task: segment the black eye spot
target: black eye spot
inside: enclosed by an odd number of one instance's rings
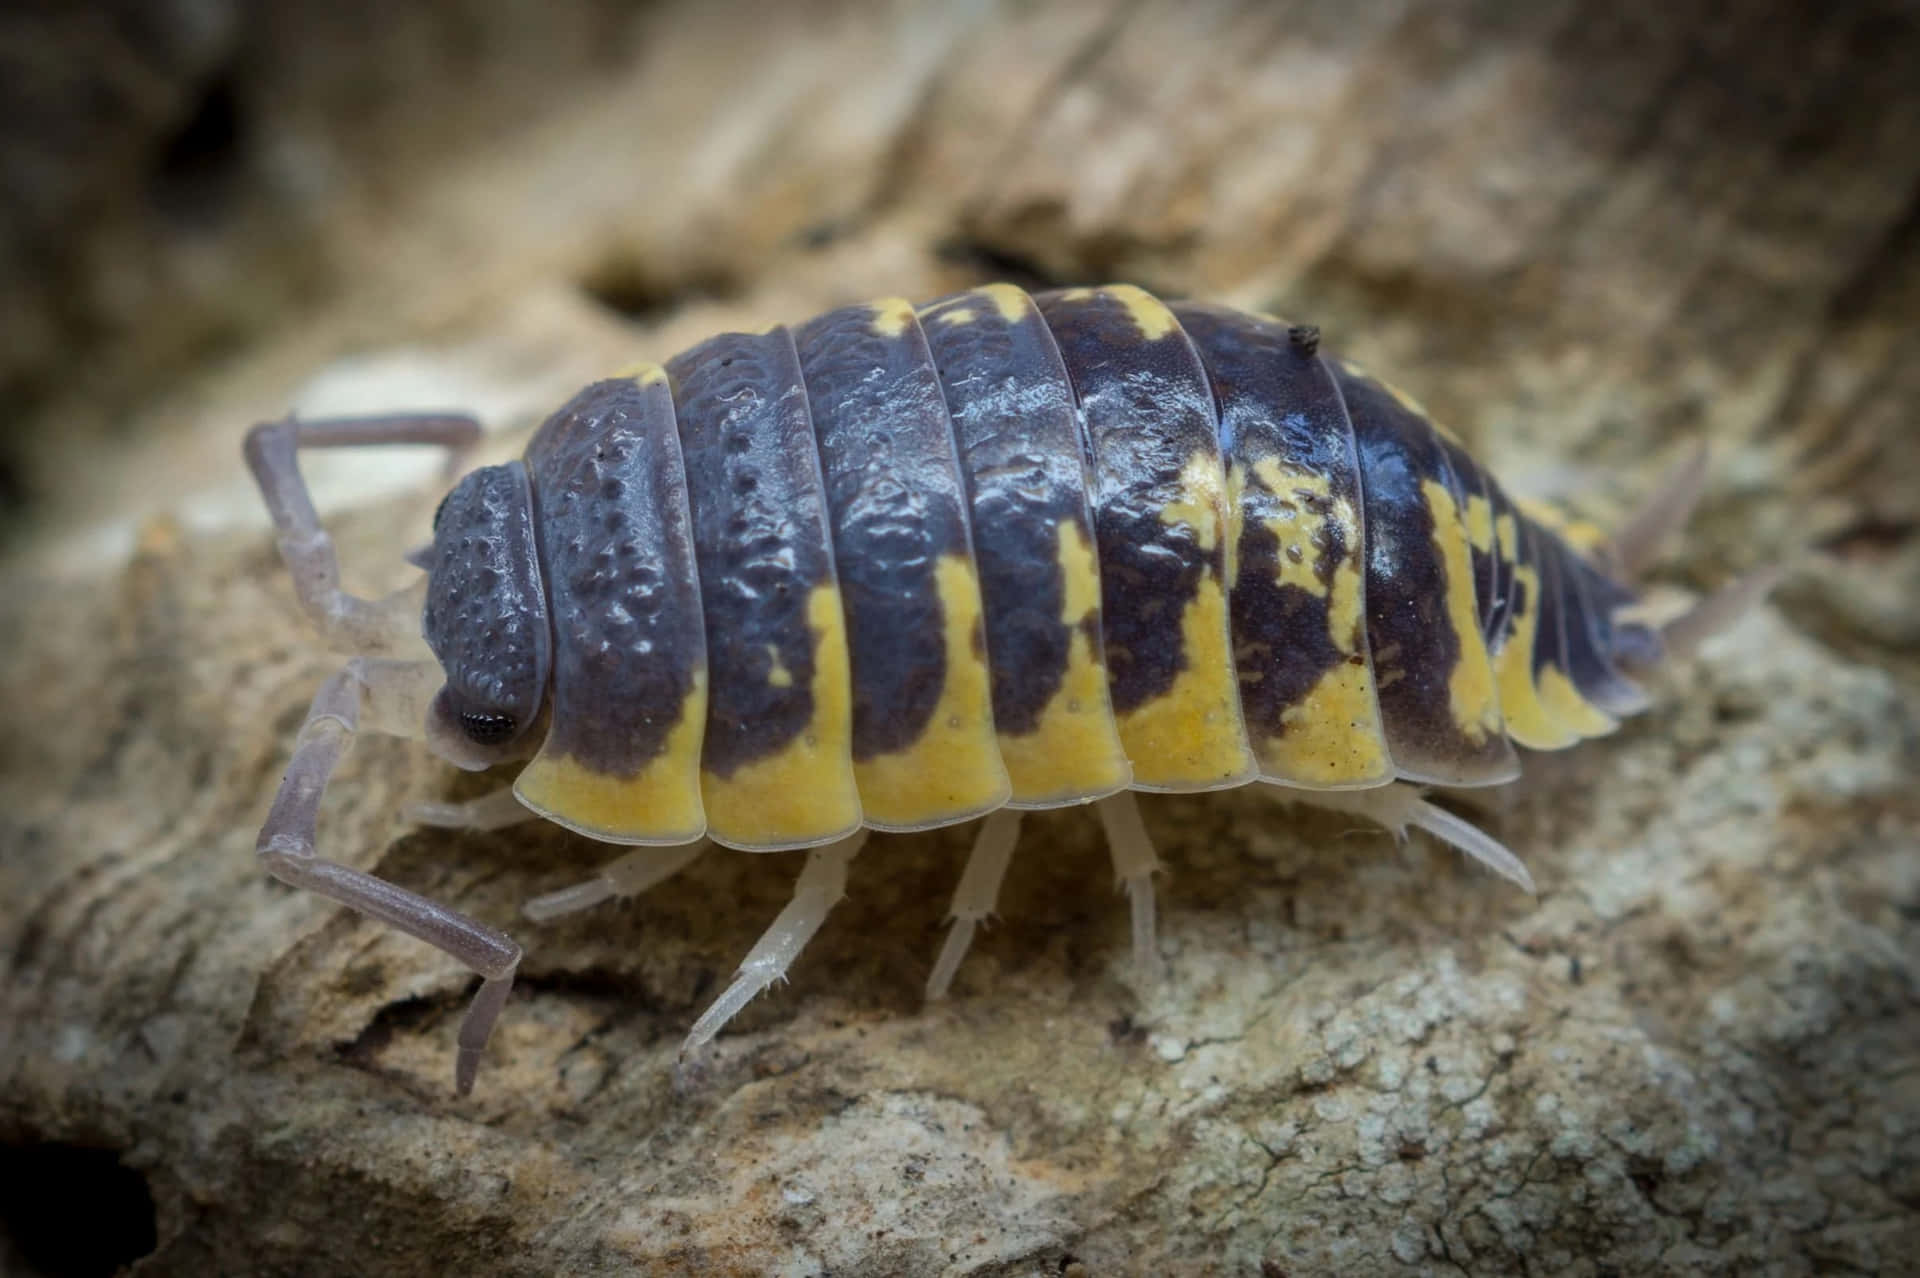
[[[512,715],[492,712],[461,712],[460,721],[463,729],[474,742],[484,745],[500,744],[513,737],[517,722]]]

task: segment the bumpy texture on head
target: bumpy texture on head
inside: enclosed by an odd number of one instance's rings
[[[551,632],[535,540],[532,500],[525,466],[517,462],[473,471],[452,490],[436,516],[423,633],[446,672],[446,708],[469,738],[482,745],[502,744],[517,737],[539,714],[550,672]]]

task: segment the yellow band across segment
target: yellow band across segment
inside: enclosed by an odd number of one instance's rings
[[[899,338],[914,325],[916,319],[915,308],[906,298],[893,297],[877,300],[871,303],[872,317],[871,325],[873,333],[887,339]]]
[[[1617,721],[1591,704],[1580,694],[1568,674],[1555,665],[1549,664],[1541,668],[1538,683],[1541,703],[1554,718],[1581,737],[1595,737],[1609,734],[1618,727]]]
[[[808,627],[813,639],[812,716],[801,732],[777,752],[738,767],[727,777],[703,770],[700,783],[708,815],[709,836],[723,845],[750,851],[771,851],[820,844],[849,834],[861,825],[862,808],[851,757],[852,716],[848,648],[840,592],[833,584],[815,586],[808,598]],[[770,685],[791,686],[792,674],[776,662],[769,676]]]
[[[1227,598],[1220,581],[1211,572],[1202,576],[1180,619],[1183,667],[1168,690],[1118,716],[1119,737],[1134,769],[1134,788],[1173,791],[1203,790],[1241,784],[1256,772],[1243,721],[1231,644]],[[1179,495],[1159,512],[1169,526],[1186,525],[1200,550],[1214,553],[1231,527],[1224,470],[1217,455],[1199,451],[1181,469]],[[1129,286],[1116,286],[1107,292],[1144,311],[1133,316],[1145,334],[1157,320],[1150,307],[1166,308],[1150,295]]]
[[[1063,589],[1062,623],[1069,628],[1068,662],[1062,680],[1033,730],[1018,736],[999,735],[998,746],[1011,782],[1011,804],[1023,807],[1044,807],[1103,797],[1126,787],[1133,776],[1112,715],[1104,655],[1095,651],[1090,634],[1095,633],[1100,601],[1100,582],[1094,549],[1080,525],[1064,519],[1058,525],[1056,558]]]
[[[1178,321],[1169,308],[1153,295],[1134,285],[1119,284],[1107,286],[1100,291],[1121,304],[1142,337],[1149,341],[1157,341],[1178,331]]]
[[[1488,555],[1495,554],[1495,537],[1491,502],[1483,495],[1473,493],[1468,499],[1465,521],[1469,539],[1474,549]]]
[[[1181,641],[1186,665],[1166,692],[1117,717],[1119,735],[1134,772],[1134,789],[1188,791],[1230,787],[1250,780],[1256,770],[1245,732],[1229,638],[1226,595],[1211,576],[1203,578],[1181,616]]]
[[[1597,524],[1547,500],[1532,498],[1518,498],[1516,504],[1522,513],[1539,525],[1558,535],[1568,544],[1585,555],[1594,555],[1602,552],[1611,542],[1606,531]]]
[[[1518,584],[1521,605],[1511,617],[1511,634],[1493,660],[1505,730],[1516,743],[1534,750],[1558,750],[1575,744],[1580,738],[1543,704],[1534,682],[1533,665],[1541,615],[1538,569],[1520,562],[1513,520],[1503,516],[1498,522],[1503,563]]]
[[[632,844],[675,845],[695,841],[706,832],[706,818],[700,791],[699,764],[707,710],[705,671],[699,671],[661,751],[632,776],[600,772],[572,755],[555,754],[551,746],[544,747],[520,774],[513,787],[523,805],[553,822],[604,841]]]
[[[990,676],[984,642],[980,588],[970,556],[950,553],[937,561],[934,575],[944,615],[945,670],[941,696],[920,737],[905,749],[854,763],[854,770],[867,825],[880,830],[915,830],[953,823],[1003,806],[1010,794],[1009,779],[999,751],[992,716]]]
[[[1456,638],[1458,655],[1448,675],[1448,701],[1455,727],[1476,746],[1501,732],[1503,722],[1499,692],[1480,626],[1474,575],[1468,541],[1469,531],[1447,485],[1426,478],[1421,481],[1421,491],[1433,521],[1432,539],[1444,568],[1447,618]]]
[[[1281,713],[1282,734],[1254,740],[1262,777],[1308,788],[1349,789],[1382,785],[1395,775],[1367,656],[1364,617],[1364,576],[1359,517],[1351,501],[1334,495],[1329,476],[1284,466],[1277,458],[1260,458],[1253,469],[1267,491],[1289,501],[1290,516],[1263,521],[1276,541],[1276,584],[1296,586],[1324,600],[1328,640],[1343,659],[1325,672],[1308,692]],[[1314,570],[1313,558],[1328,541],[1330,523],[1337,526],[1340,543],[1349,548],[1326,581]],[[1237,465],[1229,473],[1230,499],[1237,510],[1246,480]],[[1289,500],[1303,495],[1323,499],[1315,502]]]

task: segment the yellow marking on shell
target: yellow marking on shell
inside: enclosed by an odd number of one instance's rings
[[[1287,516],[1263,521],[1277,541],[1278,584],[1292,584],[1325,599],[1330,589],[1314,569],[1328,520],[1315,512],[1305,499],[1316,498],[1331,504],[1333,520],[1342,529],[1344,542],[1350,549],[1357,544],[1359,523],[1351,503],[1333,496],[1330,477],[1284,465],[1278,458],[1266,457],[1255,460],[1254,473],[1271,495],[1292,511]],[[1346,559],[1349,567],[1357,565],[1358,556],[1350,552]]]
[[[1300,700],[1282,712],[1282,734],[1254,742],[1263,777],[1303,786],[1323,788],[1358,788],[1385,783],[1394,773],[1377,702],[1373,674],[1365,652],[1363,561],[1357,549],[1361,540],[1358,514],[1350,501],[1333,495],[1329,476],[1286,466],[1274,457],[1255,461],[1255,474],[1271,494],[1294,507],[1291,516],[1263,521],[1276,540],[1277,584],[1293,584],[1326,601],[1329,642],[1344,659],[1326,671]],[[1338,526],[1347,552],[1333,568],[1330,581],[1323,581],[1314,568],[1330,522]],[[1298,497],[1324,498],[1324,516]]]
[[[1493,534],[1497,554],[1501,564],[1500,574],[1503,584],[1500,592],[1503,598],[1513,593],[1512,581],[1515,577],[1519,558],[1517,529],[1514,517],[1510,514],[1501,514],[1493,520]],[[1500,633],[1491,637],[1491,652],[1495,659],[1496,683],[1500,683],[1498,657],[1508,641],[1507,633],[1512,627],[1513,621],[1510,617],[1503,625]]]
[[[1458,655],[1448,675],[1449,706],[1456,728],[1475,745],[1500,732],[1502,721],[1499,692],[1479,625],[1474,575],[1468,545],[1468,534],[1449,487],[1432,479],[1422,479],[1421,490],[1433,523],[1432,539],[1444,567],[1447,617],[1457,639]]]
[[[1402,408],[1414,415],[1430,421],[1431,417],[1421,402],[1408,392],[1391,382],[1382,381],[1378,382]]]
[[[1533,680],[1532,668],[1540,618],[1539,579],[1537,567],[1513,561],[1513,575],[1518,582],[1524,606],[1513,613],[1510,638],[1495,657],[1495,671],[1506,734],[1522,746],[1537,750],[1557,750],[1572,745],[1580,738],[1548,711]],[[1510,518],[1502,517],[1501,524],[1511,524]]]
[[[1071,303],[1077,303],[1091,299],[1095,294],[1095,290],[1088,287],[1075,287],[1062,291],[1058,296],[1060,301]]]
[[[699,763],[707,711],[706,674],[698,672],[662,751],[633,775],[605,774],[570,755],[556,754],[550,745],[543,748],[515,780],[514,792],[528,808],[559,824],[596,838],[619,843],[667,845],[683,844],[702,837],[707,823],[701,797]]]
[[[1126,787],[1132,775],[1111,711],[1106,665],[1089,638],[1087,622],[1098,616],[1100,584],[1094,549],[1079,524],[1064,519],[1057,524],[1056,560],[1063,587],[1062,622],[1071,630],[1067,666],[1058,689],[1043,710],[1033,730],[1020,736],[999,735],[998,745],[1011,781],[1011,802],[1024,806],[1041,806],[1100,797]]]
[[[1542,667],[1538,683],[1542,704],[1557,720],[1582,737],[1595,737],[1609,734],[1617,728],[1617,721],[1585,700],[1578,691],[1569,676],[1556,665]]]
[[[961,820],[1002,806],[1010,795],[1010,784],[997,744],[991,708],[990,671],[978,636],[982,622],[982,606],[978,581],[970,557],[964,554],[943,555],[935,565],[935,578],[944,617],[944,680],[940,698],[920,738],[901,750],[854,763],[854,769],[868,824],[878,829],[920,829]]]
[[[1237,461],[1229,461],[1226,467],[1227,535],[1224,558],[1224,579],[1230,593],[1239,581],[1239,546],[1243,532],[1245,515],[1243,497],[1247,487],[1247,474],[1245,466]]]
[[[624,366],[613,374],[614,378],[631,380],[641,387],[666,383],[668,379],[665,369],[657,363],[641,361]]]
[[[808,625],[814,641],[813,714],[800,733],[776,753],[737,767],[729,777],[703,770],[700,782],[709,816],[709,835],[725,845],[750,850],[774,850],[816,843],[847,834],[860,825],[863,813],[851,756],[851,687],[847,641],[840,593],[833,584],[813,587],[808,598]],[[792,676],[777,660],[768,683],[782,687],[778,675]]]
[[[1493,554],[1495,534],[1491,503],[1484,495],[1469,495],[1466,514],[1466,527],[1471,546],[1483,554]]]
[[[1227,518],[1228,505],[1225,476],[1218,457],[1206,451],[1196,451],[1183,466],[1179,479],[1179,496],[1161,508],[1160,519],[1168,528],[1184,525],[1193,529],[1196,543],[1202,551],[1211,553],[1218,544]]]
[[[973,290],[974,294],[984,296],[993,304],[1001,318],[1008,324],[1020,323],[1030,312],[1031,302],[1026,292],[1015,285],[1004,283],[992,283]]]
[[[1395,775],[1386,740],[1370,669],[1363,658],[1358,663],[1344,662],[1328,670],[1301,701],[1283,712],[1284,734],[1260,743],[1262,774],[1268,778],[1309,788],[1356,789],[1383,784]]]
[[[1168,307],[1158,299],[1137,286],[1122,284],[1109,286],[1103,290],[1107,295],[1122,304],[1139,333],[1148,341],[1157,341],[1178,330],[1177,320]]]
[[[962,306],[938,314],[937,320],[940,324],[948,326],[960,326],[974,323],[976,316],[973,308]]]
[[[1129,759],[1133,761],[1135,788],[1178,791],[1220,788],[1245,783],[1255,772],[1239,701],[1236,669],[1231,653],[1226,596],[1219,583],[1210,575],[1202,577],[1180,620],[1184,666],[1167,691],[1118,717],[1119,734]]]
[[[1530,519],[1558,535],[1571,546],[1582,553],[1591,556],[1605,549],[1610,540],[1605,530],[1592,521],[1582,518],[1553,503],[1533,498],[1519,498],[1515,503]]]
[[[915,321],[915,312],[911,302],[903,298],[896,297],[879,300],[870,304],[873,315],[871,328],[876,335],[887,338],[898,338],[908,331]]]
[[[787,688],[793,686],[793,675],[784,665],[777,645],[771,644],[764,645],[770,660],[770,666],[767,682],[770,687]]]

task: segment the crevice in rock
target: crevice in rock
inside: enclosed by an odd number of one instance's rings
[[[145,1176],[124,1164],[116,1150],[59,1142],[31,1142],[0,1145],[0,1262],[10,1253],[30,1278],[107,1278],[156,1249],[157,1237],[155,1201]]]

